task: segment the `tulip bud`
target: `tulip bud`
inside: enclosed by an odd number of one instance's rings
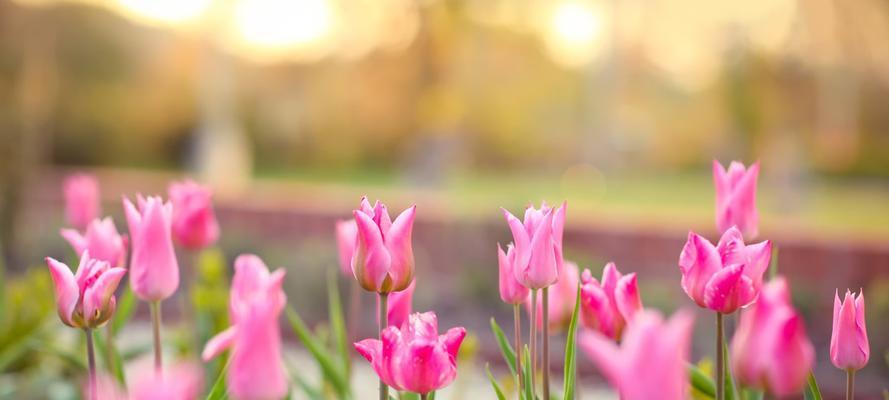
[[[529,206],[525,211],[524,221],[520,221],[504,208],[503,212],[513,236],[516,254],[514,271],[517,279],[521,284],[530,289],[541,289],[555,283],[559,278],[558,273],[563,264],[562,251],[562,240],[567,204],[565,203],[557,209],[552,209],[544,203],[539,210]]]
[[[198,249],[206,247],[215,243],[219,236],[219,226],[212,206],[212,193],[209,189],[190,180],[171,183],[168,189],[169,198],[173,206],[173,221],[172,226],[174,238],[180,245],[190,249]]]
[[[414,267],[414,258],[412,249],[411,238],[416,206],[409,207],[392,222],[385,205],[378,201],[372,208],[366,197],[361,200],[360,209],[353,211],[358,233],[352,260],[352,272],[363,289],[383,294],[405,290],[413,279]]]
[[[132,257],[130,267],[130,283],[133,290],[138,297],[144,301],[153,302],[162,300],[172,295],[178,287],[179,281],[179,273],[178,264],[174,251],[171,235],[171,228],[173,208],[171,202],[164,203],[160,197],[152,197],[144,198],[139,194],[138,199],[138,209],[125,197],[123,201],[132,243]]]
[[[107,262],[91,258],[88,251],[83,251],[77,270],[74,275],[68,266],[54,259],[47,257],[46,259],[54,284],[58,314],[63,323],[69,326],[77,328],[94,328],[102,325],[109,320],[115,311],[116,303],[114,293],[126,270],[118,267],[111,268]]]
[[[726,171],[717,160],[713,160],[713,175],[716,191],[716,223],[720,232],[724,232],[736,225],[748,238],[755,238],[758,233],[758,212],[756,208],[756,188],[759,171],[759,161],[747,168],[741,163],[734,160]]]
[[[619,272],[614,263],[608,263],[604,269],[601,283],[593,278],[588,269],[583,272],[581,291],[581,314],[584,325],[599,332],[612,339],[619,339],[625,326],[642,307],[642,303],[637,284],[636,273],[624,275]]]
[[[62,229],[60,232],[61,236],[67,240],[76,253],[81,254],[86,250],[89,250],[91,256],[96,259],[108,262],[111,266],[125,266],[127,241],[126,237],[120,236],[110,216],[100,220],[98,219],[93,220],[87,227],[85,234],[82,234],[76,230],[70,229]]]
[[[85,229],[90,222],[98,216],[100,207],[100,198],[98,181],[94,176],[86,174],[75,174],[67,177],[64,182],[63,188],[65,203],[65,212],[67,224],[79,230]]]
[[[833,315],[833,326],[830,344],[830,357],[833,364],[838,368],[845,370],[857,370],[863,368],[868,362],[870,349],[866,330],[865,317],[865,307],[863,295],[863,291],[856,296],[847,290],[844,300],[841,302],[836,292]]]

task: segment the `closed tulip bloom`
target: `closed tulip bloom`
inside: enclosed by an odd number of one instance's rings
[[[700,306],[725,314],[731,313],[739,308],[748,306],[756,300],[762,285],[762,277],[769,265],[771,257],[771,241],[766,241],[751,245],[745,245],[740,231],[734,227],[725,232],[716,246],[701,236],[691,232],[679,258],[679,265],[682,275],[681,286],[688,296]]]
[[[240,255],[235,262],[235,270],[230,297],[230,318],[232,326],[214,337],[205,346],[202,357],[206,362],[229,348],[233,349],[227,373],[227,389],[237,400],[263,400],[280,399],[287,393],[288,387],[281,356],[281,341],[278,319],[286,303],[286,296],[282,290],[282,286],[285,270],[280,268],[271,273],[259,257],[252,255]]]
[[[125,266],[127,241],[126,237],[119,234],[111,218],[107,217],[103,219],[95,219],[88,225],[84,234],[74,229],[63,229],[59,232],[63,238],[67,240],[77,254],[82,254],[84,250],[89,250],[91,256],[96,259],[108,262],[111,266]]]
[[[100,209],[100,202],[99,185],[97,180],[94,176],[87,174],[75,174],[67,177],[64,182],[63,188],[65,203],[65,214],[68,225],[80,230],[85,229],[90,222],[98,216]]]
[[[838,368],[845,370],[857,370],[863,368],[868,362],[870,349],[866,330],[865,317],[865,305],[862,291],[855,297],[848,289],[842,302],[836,293],[833,314],[833,326],[830,344],[830,355],[832,363]]]
[[[89,251],[84,251],[81,256],[77,271],[73,274],[68,266],[54,259],[47,257],[46,259],[54,285],[58,314],[63,323],[69,326],[77,328],[94,328],[100,326],[109,320],[115,311],[116,303],[114,293],[126,270],[118,267],[111,267],[107,262],[95,259],[90,256]]]
[[[523,303],[528,299],[530,290],[519,282],[516,278],[515,274],[516,252],[512,244],[508,245],[505,253],[498,243],[499,284],[499,290],[501,299],[506,303],[514,305]]]
[[[412,299],[416,285],[416,281],[414,279],[405,291],[395,292],[390,293],[387,305],[387,326],[401,326],[408,318],[412,310]],[[379,308],[379,299],[377,299],[378,303]]]
[[[444,388],[455,380],[457,372],[456,358],[458,350],[467,332],[462,327],[452,328],[442,335],[438,335],[437,316],[432,312],[412,314],[401,327],[389,326],[381,334],[382,340],[366,339],[354,344],[358,352],[368,360],[382,381],[397,390],[425,394]]]
[[[598,367],[607,380],[618,390],[621,400],[647,400],[651,399],[672,400],[686,399],[687,376],[686,367],[693,324],[693,315],[686,311],[678,311],[666,323],[656,311],[643,310],[636,314],[627,329],[619,348],[610,337],[595,331],[585,331],[579,338],[579,345]]]
[[[643,307],[635,273],[623,275],[619,272],[614,263],[608,263],[604,268],[601,282],[597,281],[588,270],[584,270],[582,278],[581,293],[581,313],[582,321],[586,327],[593,329],[612,339],[619,339],[628,321],[632,320],[635,314]]]
[[[778,396],[787,396],[798,392],[803,388],[814,361],[814,350],[812,344],[807,336],[803,320],[791,304],[789,292],[786,281],[782,278],[777,278],[765,285],[756,303],[741,315],[740,322],[731,343],[732,369],[740,382],[745,385],[766,390]]]
[[[356,244],[358,229],[354,219],[348,220],[338,220],[336,223],[336,235],[341,273],[345,276],[352,276],[352,268],[351,263]]]
[[[399,215],[393,223],[390,218],[386,206],[378,201],[372,207],[365,196],[361,201],[360,209],[353,211],[358,233],[352,260],[352,270],[360,285],[366,290],[383,294],[405,290],[413,279],[414,261],[411,238],[416,206],[411,206]]]
[[[559,280],[549,288],[549,302],[548,306],[549,328],[553,330],[565,329],[569,326],[573,313],[578,288],[581,278],[581,274],[578,266],[574,263],[569,261],[565,261],[559,273]],[[538,327],[542,327],[543,322],[542,313],[542,293],[538,293],[538,297],[537,306],[538,306],[537,321]],[[530,312],[532,302],[529,295],[524,303]]]
[[[168,188],[169,198],[173,205],[173,220],[172,227],[175,240],[185,248],[198,249],[204,248],[215,243],[219,236],[220,231],[212,203],[212,193],[209,188],[198,184],[190,180],[179,182],[172,182]]]
[[[558,273],[563,262],[562,255],[562,239],[567,203],[563,203],[558,209],[551,209],[544,202],[539,210],[529,206],[526,210],[523,222],[504,209],[504,214],[514,239],[516,255],[514,272],[518,281],[530,289],[541,289],[555,283],[559,278]]]
[[[713,176],[716,192],[716,223],[720,232],[724,232],[736,225],[748,238],[755,238],[758,233],[758,212],[756,206],[756,188],[759,171],[759,161],[747,168],[742,163],[735,161],[731,162],[728,169],[724,169],[718,161],[713,160]]]
[[[130,284],[137,297],[145,301],[152,302],[159,301],[167,298],[175,292],[179,284],[179,270],[171,236],[171,227],[173,210],[171,202],[164,203],[160,197],[153,197],[143,198],[140,194],[137,198],[138,210],[128,199],[124,198],[123,203],[128,223],[132,248],[132,258],[130,264]]]

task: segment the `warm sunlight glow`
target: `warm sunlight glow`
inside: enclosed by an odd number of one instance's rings
[[[558,62],[567,66],[580,66],[587,63],[598,53],[601,48],[602,19],[599,11],[587,3],[579,1],[568,1],[560,3],[553,9],[550,19],[549,31],[547,35],[547,47],[552,57]]]
[[[120,4],[126,13],[130,14],[134,17],[147,20],[149,22],[174,23],[183,23],[194,19],[203,14],[206,9],[210,6],[212,0],[120,0]]]
[[[239,2],[235,10],[235,20],[237,29],[247,43],[255,46],[269,48],[283,48],[299,46],[313,42],[325,36],[330,30],[331,11],[326,0],[244,0]]]

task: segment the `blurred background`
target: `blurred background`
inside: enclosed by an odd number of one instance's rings
[[[120,194],[165,193],[168,180],[190,176],[213,187],[222,229],[221,253],[227,261],[248,250],[289,269],[288,296],[310,322],[324,319],[324,271],[337,266],[332,222],[349,216],[362,194],[385,201],[394,212],[418,203],[415,243],[418,283],[414,309],[439,311],[443,326],[465,325],[478,337],[480,358],[498,360],[487,325],[491,314],[507,327],[511,312],[496,295],[496,244],[511,240],[498,206],[518,213],[528,203],[569,201],[565,255],[599,276],[605,261],[614,260],[623,272],[638,271],[645,304],[668,311],[693,305],[680,290],[676,260],[689,229],[715,237],[711,160],[762,162],[759,187],[760,239],[772,239],[780,249],[780,272],[788,276],[818,352],[816,375],[829,396],[842,394],[844,374],[830,365],[827,352],[834,290],[865,288],[872,353],[870,365],[858,374],[859,393],[876,397],[889,383],[889,365],[889,150],[889,5],[880,0],[753,0],[740,3],[697,0],[81,0],[0,0],[0,247],[9,279],[28,280],[45,255],[66,255],[67,246],[56,233],[62,225],[61,177],[75,171],[89,171],[101,179],[104,209],[124,232]],[[695,357],[710,354],[710,314],[699,312]],[[582,379],[602,383],[591,363],[581,363]],[[6,323],[0,345],[13,339],[19,323]],[[6,297],[28,302],[28,288],[7,290]],[[0,366],[23,369],[21,360],[6,361],[0,351]]]

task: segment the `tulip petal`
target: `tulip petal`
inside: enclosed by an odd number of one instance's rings
[[[202,359],[206,362],[214,358],[231,347],[234,343],[235,338],[237,334],[237,327],[232,326],[212,337],[206,344],[201,355]]]
[[[389,274],[393,281],[393,291],[400,291],[405,289],[413,279],[414,263],[414,257],[412,249],[412,230],[416,212],[416,206],[411,206],[400,214],[392,224],[384,238],[385,244],[390,256],[390,263]]]
[[[62,321],[67,325],[74,326],[71,318],[77,304],[79,297],[79,290],[74,277],[68,266],[52,258],[47,257],[46,260],[54,285],[58,313]]]
[[[101,274],[96,281],[85,289],[82,301],[83,303],[84,318],[88,320],[94,320],[99,317],[104,308],[107,307],[120,281],[127,271],[124,268],[116,267],[109,269]]]
[[[71,246],[78,254],[82,253],[87,247],[87,242],[84,236],[77,231],[72,229],[61,229],[60,234]]]
[[[857,340],[860,350],[863,355],[863,363],[866,364],[869,358],[869,344],[866,330],[865,315],[865,307],[863,295],[863,289],[861,289],[858,295],[855,299],[856,317],[856,326]]]
[[[523,270],[517,269],[522,283],[532,289],[539,289],[554,284],[558,279],[558,269],[555,248],[552,236],[552,212],[548,212],[540,223],[531,240],[531,255],[528,267]]]
[[[617,308],[626,322],[631,321],[636,313],[641,310],[643,306],[637,283],[637,278],[635,273],[631,273],[619,278],[615,292],[615,299]]]
[[[553,239],[557,247],[562,248],[563,238],[563,234],[566,216],[567,206],[567,201],[564,201],[560,207],[556,209],[553,219]]]
[[[530,260],[531,252],[531,240],[528,233],[521,221],[520,221],[505,209],[501,208],[503,212],[513,236],[513,240],[515,244],[516,258],[515,262],[516,270],[524,268],[527,266]]]
[[[466,335],[466,330],[462,327],[456,327],[450,329],[440,338],[445,346],[445,349],[452,359],[456,359],[458,350]]]
[[[625,359],[613,341],[609,338],[595,331],[583,331],[578,338],[578,343],[585,353],[589,356],[609,382],[616,388],[620,390],[624,373],[624,363]]]
[[[704,301],[707,308],[726,314],[731,313],[755,300],[752,281],[744,275],[744,270],[745,266],[742,264],[736,264],[725,267],[715,274],[713,276],[707,284],[704,295]]]
[[[704,300],[704,291],[707,284],[713,274],[720,270],[721,266],[720,256],[716,249],[709,241],[693,232],[689,232],[688,239],[680,255],[679,264],[682,275],[681,282],[681,286],[691,299],[695,301],[700,307],[706,307]]]

